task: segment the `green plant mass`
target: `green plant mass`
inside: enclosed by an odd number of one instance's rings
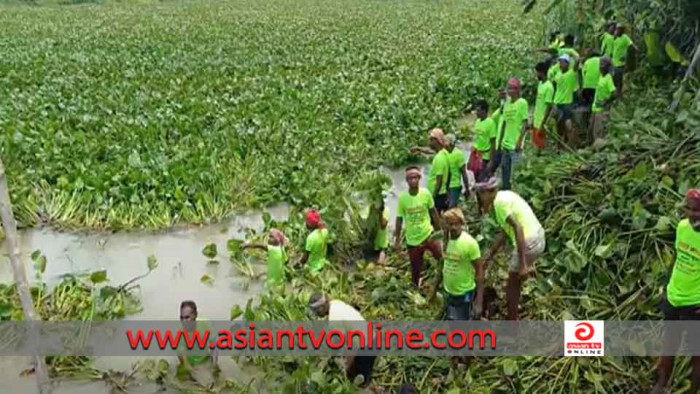
[[[511,74],[528,76],[537,22],[520,14],[518,2],[410,2],[328,1],[262,2],[239,0],[231,2],[209,2],[136,5],[85,5],[69,7],[3,7],[0,22],[4,29],[0,66],[0,128],[3,133],[2,146],[18,220],[25,226],[43,222],[70,227],[166,227],[178,222],[199,223],[222,218],[234,210],[285,200],[299,205],[319,202],[318,189],[340,174],[356,174],[383,164],[398,165],[408,158],[407,147],[423,140],[428,127],[452,129],[465,106],[478,97],[491,97]]]

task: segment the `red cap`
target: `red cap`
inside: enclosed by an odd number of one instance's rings
[[[312,228],[316,228],[319,226],[321,218],[319,212],[315,210],[311,210],[307,212],[306,217],[306,223],[308,227]]]
[[[687,192],[685,199],[687,204],[692,210],[700,210],[700,190],[696,189],[692,189]]]
[[[520,89],[521,85],[521,83],[519,79],[517,78],[510,78],[507,84],[509,88],[511,88]]]

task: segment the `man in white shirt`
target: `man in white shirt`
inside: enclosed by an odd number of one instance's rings
[[[347,324],[347,330],[356,330],[365,332],[365,342],[367,339],[365,320],[357,309],[340,300],[331,300],[328,295],[320,293],[316,293],[309,299],[309,307],[316,316],[324,318],[327,317],[330,322],[357,322]],[[356,356],[346,356],[345,368],[347,376],[350,380],[354,380],[357,375],[362,375],[364,379],[362,386],[364,387],[370,382],[373,367],[376,356]],[[353,348],[358,345],[354,344]]]

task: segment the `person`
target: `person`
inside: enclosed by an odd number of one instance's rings
[[[478,100],[475,105],[476,109],[476,121],[474,126],[475,134],[474,142],[470,156],[470,162],[476,157],[480,158],[482,164],[479,170],[474,172],[474,177],[477,182],[484,180],[487,176],[487,169],[491,158],[495,156],[497,132],[496,123],[493,118],[488,116],[489,105],[485,100]]]
[[[467,172],[465,155],[460,149],[456,147],[457,140],[455,135],[451,133],[445,136],[445,142],[448,155],[449,170],[450,174],[448,197],[448,208],[456,207],[459,203],[460,197],[463,193],[467,198],[469,189],[469,182]]]
[[[248,243],[243,246],[243,250],[250,249],[259,249],[267,252],[268,256],[267,282],[268,286],[273,286],[282,283],[284,279],[284,267],[288,260],[288,258],[285,247],[287,246],[288,240],[280,230],[275,229],[271,229],[268,234],[268,245]]]
[[[496,179],[492,177],[488,181],[476,184],[475,188],[481,196],[480,200],[483,205],[483,212],[493,212],[497,223],[501,229],[483,259],[484,265],[488,263],[504,245],[507,236],[513,249],[509,267],[509,274],[507,288],[507,320],[518,320],[518,308],[520,296],[520,282],[527,277],[528,269],[533,268],[536,261],[543,253],[545,248],[545,233],[543,228],[527,202],[514,192],[506,190],[499,191]]]
[[[385,203],[385,195],[382,193],[375,204],[372,205],[368,219],[369,225],[370,241],[373,247],[374,252],[378,254],[377,261],[378,264],[383,265],[386,263],[386,251],[389,245],[388,229],[389,215],[389,210]]]
[[[558,51],[558,56],[568,55],[574,62],[577,62],[580,56],[578,52],[574,48],[574,36],[570,34],[567,34],[564,39],[564,44]]]
[[[429,133],[429,149],[415,147],[410,149],[410,153],[419,153],[428,154],[435,153],[429,172],[427,184],[427,188],[433,198],[437,211],[441,213],[448,208],[448,186],[450,179],[450,170],[448,154],[444,140],[444,132],[438,128],[434,128]]]
[[[581,70],[582,81],[581,100],[583,105],[590,111],[594,98],[595,92],[600,76],[600,54],[594,50],[590,50],[588,55],[584,61]]]
[[[616,96],[616,88],[611,75],[612,61],[607,55],[600,59],[600,77],[596,88],[592,108],[592,116],[589,129],[589,133],[594,141],[598,141],[604,137],[607,114],[611,104],[614,100]]]
[[[542,150],[546,147],[547,132],[545,126],[551,114],[552,110],[554,94],[554,86],[552,82],[547,79],[547,72],[550,65],[546,62],[539,62],[535,67],[538,81],[539,81],[537,90],[536,101],[533,116],[533,121],[530,126],[533,134],[533,142],[538,150]],[[478,181],[484,181],[484,178]]]
[[[677,226],[675,244],[676,254],[670,278],[661,305],[665,321],[695,321],[700,320],[700,189],[690,189],[685,196],[685,213],[686,218],[680,221]],[[674,356],[663,356],[659,364],[657,382],[651,393],[663,393],[672,375]],[[668,327],[664,332],[664,347],[666,354],[676,352],[679,347],[683,332],[676,327]],[[700,356],[692,356],[692,365],[690,393],[697,393],[700,388]],[[686,338],[690,343],[691,348],[698,349],[697,332],[687,332]]]
[[[433,294],[435,294],[441,283],[444,282],[444,290],[446,294],[446,307],[445,314],[448,320],[470,320],[472,313],[472,303],[475,303],[475,315],[480,317],[483,307],[484,275],[483,263],[481,261],[481,254],[478,242],[464,230],[466,223],[463,213],[460,208],[452,208],[443,215],[445,230],[446,247],[444,255],[442,271],[438,270],[437,279]]]
[[[613,47],[615,36],[614,36],[616,24],[612,22],[608,22],[605,28],[605,31],[602,36],[602,39],[600,49],[600,54],[611,57],[613,56]]]
[[[615,30],[615,38],[613,44],[613,50],[612,59],[614,70],[613,76],[618,93],[621,97],[623,90],[623,77],[626,66],[629,48],[634,45],[630,37],[625,32],[625,28],[622,24],[617,24]]]
[[[340,322],[345,326],[344,330],[361,331],[367,336],[366,329],[365,320],[358,310],[354,308],[350,305],[340,300],[332,300],[327,294],[317,293],[312,295],[309,301],[309,309],[317,316],[323,318],[327,317],[329,322]],[[369,383],[371,379],[376,356],[362,356],[350,355],[345,357],[345,368],[348,379],[353,380],[359,375],[362,375],[364,380],[361,386],[366,387]],[[359,348],[359,339],[357,346],[353,345],[353,349]]]
[[[211,387],[217,379],[219,371],[218,366],[218,354],[216,350],[207,350],[209,355],[189,355],[184,341],[181,341],[177,349],[179,364],[177,370],[177,376],[182,379],[187,379],[195,381],[205,387]],[[197,305],[194,301],[190,300],[181,301],[180,308],[180,320],[184,330],[191,334],[197,331],[201,336],[205,332],[210,330],[210,325],[203,319],[198,319]]]
[[[574,94],[579,88],[578,76],[576,70],[576,66],[571,67],[571,58],[566,54],[559,57],[559,64],[560,72],[555,81],[556,85],[556,89],[553,101],[556,107],[557,117],[557,132],[563,142],[573,145],[577,143],[572,124],[573,112],[573,104]]]
[[[525,128],[528,120],[528,103],[525,99],[521,97],[521,85],[519,79],[515,78],[511,78],[508,82],[507,95],[508,93],[508,99],[503,107],[503,121],[498,136],[499,140],[497,146],[496,158],[490,162],[491,168],[501,167],[501,173],[504,189],[508,190],[511,186],[512,169],[515,162],[522,149],[523,140]],[[495,169],[489,172],[491,173],[495,172]]]
[[[309,210],[306,214],[305,220],[307,229],[311,231],[307,237],[303,257],[302,255],[301,265],[308,263],[310,273],[315,276],[319,274],[327,263],[327,249],[329,238],[329,233],[325,225],[322,223],[320,213],[315,210]]]
[[[442,246],[438,240],[432,239],[434,228],[431,222],[431,216],[436,228],[440,228],[440,217],[435,208],[432,194],[419,186],[421,175],[420,171],[416,166],[411,166],[406,169],[406,180],[409,190],[399,195],[395,228],[395,238],[394,247],[397,252],[401,250],[401,237],[404,220],[406,225],[405,232],[405,237],[412,269],[412,281],[415,286],[420,286],[420,276],[422,271],[424,254],[427,250],[438,261],[442,259]]]

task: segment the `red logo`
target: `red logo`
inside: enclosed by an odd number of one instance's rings
[[[587,341],[591,339],[594,335],[595,331],[592,325],[585,322],[583,322],[576,325],[575,327],[577,327],[574,333],[577,340],[583,341]]]

